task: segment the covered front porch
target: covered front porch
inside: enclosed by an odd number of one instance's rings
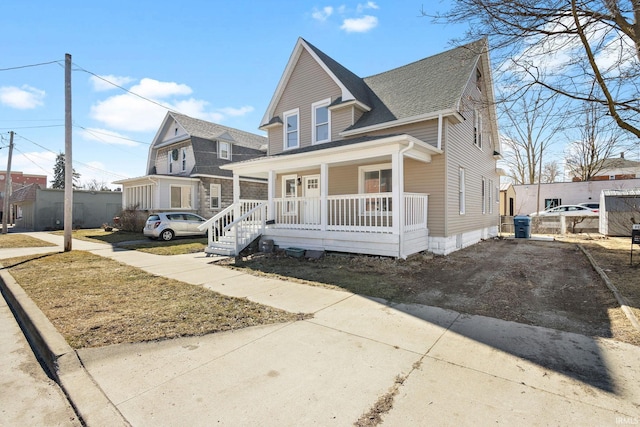
[[[442,151],[409,135],[397,135],[378,138],[356,143],[345,141],[341,144],[312,147],[308,151],[281,155],[225,166],[234,172],[234,186],[239,190],[239,177],[268,178],[268,199],[265,204],[264,228],[260,227],[262,236],[272,240],[281,248],[293,247],[399,257],[403,258],[428,248],[428,193],[420,191],[406,191],[408,186],[415,190],[416,185],[408,185],[407,169],[425,168],[433,156]],[[231,230],[242,215],[242,202],[240,192],[233,190],[237,198],[238,214],[227,229]]]

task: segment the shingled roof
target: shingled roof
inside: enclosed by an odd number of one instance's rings
[[[210,140],[220,139],[232,142],[236,145],[257,150],[266,151],[267,138],[262,136],[203,120],[198,119],[174,112],[168,112],[174,119],[190,136]]]

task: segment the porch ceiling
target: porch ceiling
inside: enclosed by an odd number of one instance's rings
[[[388,161],[390,156],[396,153],[402,153],[403,156],[427,163],[431,161],[431,156],[440,154],[444,151],[438,149],[427,143],[409,135],[403,134],[369,141],[306,152],[260,158],[249,161],[224,165],[221,169],[228,169],[241,176],[250,177],[268,178],[268,174],[270,170],[279,172],[296,171],[316,169],[322,164],[328,164],[332,166],[362,163],[365,159],[367,162]]]

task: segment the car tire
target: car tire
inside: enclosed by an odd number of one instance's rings
[[[169,241],[173,239],[175,234],[174,233],[171,229],[165,229],[167,230],[163,230],[160,234],[160,239],[162,239],[164,241]]]

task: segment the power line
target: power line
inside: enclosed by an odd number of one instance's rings
[[[80,125],[75,124],[74,126],[83,130],[90,134],[91,134],[97,138],[101,139],[104,143],[109,143],[100,138],[96,135],[94,134],[100,134],[105,135],[111,137],[138,143],[142,144],[151,145],[151,143],[140,141],[125,137],[105,132],[103,132],[93,129],[88,129]]]
[[[0,68],[0,71],[7,71],[21,69],[33,67],[35,67],[57,63],[59,66],[61,61],[57,60],[58,61],[52,61],[41,63],[25,65],[18,66],[5,68]]]
[[[97,74],[87,70],[74,63],[77,68],[77,70],[82,71],[91,75],[105,82],[130,94],[139,98],[147,101],[163,108],[172,111],[176,111],[169,107],[153,100],[145,97],[129,90],[113,82],[112,82]]]

